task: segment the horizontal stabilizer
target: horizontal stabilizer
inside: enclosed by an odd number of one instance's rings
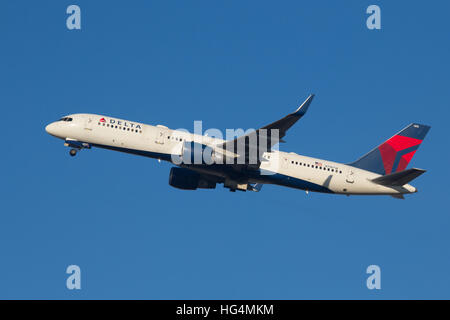
[[[425,170],[414,168],[406,170],[402,171],[401,171],[378,177],[379,178],[372,179],[372,182],[382,185],[387,186],[402,186],[408,183],[422,174],[426,172]]]

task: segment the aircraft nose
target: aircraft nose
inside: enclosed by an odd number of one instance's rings
[[[56,130],[55,125],[56,127],[55,123],[52,123],[48,124],[45,128],[46,132],[50,134],[51,135],[55,135],[55,128]]]

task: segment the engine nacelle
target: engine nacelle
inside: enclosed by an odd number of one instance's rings
[[[170,169],[169,180],[169,185],[173,186],[173,187],[185,190],[196,190],[197,188],[212,189],[216,188],[216,182],[204,178],[199,174],[191,170],[184,168],[180,168],[174,167]]]

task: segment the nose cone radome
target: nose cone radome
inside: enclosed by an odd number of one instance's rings
[[[45,128],[46,132],[51,135],[55,136],[56,134],[56,127],[55,123],[52,123],[48,124]]]

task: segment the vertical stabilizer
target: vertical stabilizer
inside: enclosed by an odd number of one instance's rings
[[[413,123],[408,126],[392,137],[354,162],[349,164],[349,165],[383,175],[389,174],[405,170],[417,150],[425,137],[431,126]]]

